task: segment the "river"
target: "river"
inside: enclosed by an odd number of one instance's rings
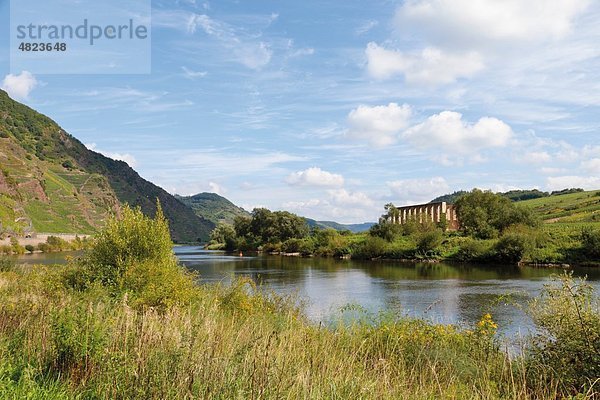
[[[480,319],[483,313],[490,312],[499,326],[500,333],[512,338],[528,333],[534,327],[523,309],[531,299],[539,293],[543,286],[551,281],[551,275],[561,273],[561,270],[503,265],[464,265],[440,263],[405,263],[385,261],[366,262],[320,258],[305,258],[270,256],[241,256],[206,250],[192,246],[177,246],[174,251],[184,265],[197,272],[203,282],[228,282],[235,276],[246,276],[280,294],[293,294],[304,300],[306,313],[315,322],[329,323],[343,315],[341,309],[349,309],[344,318],[358,315],[384,313],[424,318],[434,322],[473,325]],[[20,256],[19,261],[29,263],[62,263],[68,254],[55,253]],[[600,292],[600,268],[575,268],[574,275],[580,277],[587,276],[590,283]],[[356,309],[365,310],[357,314]]]

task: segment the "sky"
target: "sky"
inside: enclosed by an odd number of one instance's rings
[[[307,1],[152,0],[152,73],[147,75],[48,75],[9,70],[9,0],[0,0],[0,86],[16,99],[51,117],[89,148],[128,163],[145,178],[173,193],[188,195],[206,191],[216,192],[249,210],[261,206],[276,210],[286,210],[315,219],[354,223],[377,220],[387,202],[403,205],[427,202],[439,195],[475,187],[497,191],[524,189],[559,190],[567,187],[600,188],[600,3],[589,0],[437,0]]]

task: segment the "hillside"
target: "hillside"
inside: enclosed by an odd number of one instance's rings
[[[519,202],[519,204],[530,208],[544,221],[548,223],[600,223],[600,191],[596,190],[562,194],[556,194],[545,197],[529,200]]]
[[[193,211],[161,188],[143,179],[123,161],[116,161],[88,149],[49,118],[9,98],[5,92],[0,90],[0,232],[13,232],[21,234],[29,232],[68,233],[92,233],[102,226],[108,215],[118,213],[121,205],[126,203],[141,208],[144,213],[152,215],[155,211],[157,197],[170,223],[173,240],[177,242],[189,242],[207,239],[215,224],[195,215]]]
[[[242,208],[237,206],[227,199],[215,193],[201,193],[191,196],[180,196],[176,195],[176,198],[193,210],[196,215],[210,221],[216,225],[221,222],[232,224],[236,216],[248,216],[251,214]]]

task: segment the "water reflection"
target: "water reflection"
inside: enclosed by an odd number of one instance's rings
[[[522,268],[514,266],[496,266],[385,262],[366,262],[317,258],[253,257],[241,257],[215,252],[206,252],[199,248],[176,248],[177,255],[188,268],[199,272],[202,282],[227,281],[236,276],[247,276],[281,293],[294,293],[306,300],[308,317],[316,321],[327,321],[340,314],[340,309],[349,304],[356,304],[372,313],[388,312],[393,314],[427,318],[435,322],[473,324],[479,320],[483,313],[491,312],[499,324],[501,333],[512,336],[519,332],[525,333],[532,328],[532,323],[523,310],[530,299],[538,293],[551,276],[562,271],[539,268]],[[600,290],[600,269],[575,269],[575,276],[588,276],[590,283]]]
[[[522,268],[511,266],[494,266],[415,263],[411,264],[395,262],[367,262],[314,258],[291,258],[272,256],[239,256],[220,252],[206,251],[199,247],[182,246],[175,248],[175,253],[188,268],[198,272],[202,282],[230,281],[234,276],[246,276],[282,294],[296,294],[305,301],[307,314],[315,321],[328,321],[340,315],[340,309],[349,304],[354,304],[373,313],[381,312],[427,318],[435,322],[475,324],[484,312],[490,312],[499,324],[501,332],[513,337],[518,332],[526,333],[533,325],[523,310],[529,300],[538,293],[551,276],[562,271],[539,268]],[[75,256],[79,253],[57,253],[20,256],[18,261],[32,264],[63,263],[66,256]],[[600,268],[581,268],[574,271],[575,276],[588,276],[588,280],[600,293]]]

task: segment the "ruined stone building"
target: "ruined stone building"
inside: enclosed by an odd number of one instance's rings
[[[447,220],[447,230],[458,230],[460,225],[454,205],[443,202],[435,202],[437,203],[432,203],[399,207],[395,210],[391,218],[390,222],[398,224],[403,224],[409,221],[416,221],[420,223],[427,221],[438,223],[444,218]]]

